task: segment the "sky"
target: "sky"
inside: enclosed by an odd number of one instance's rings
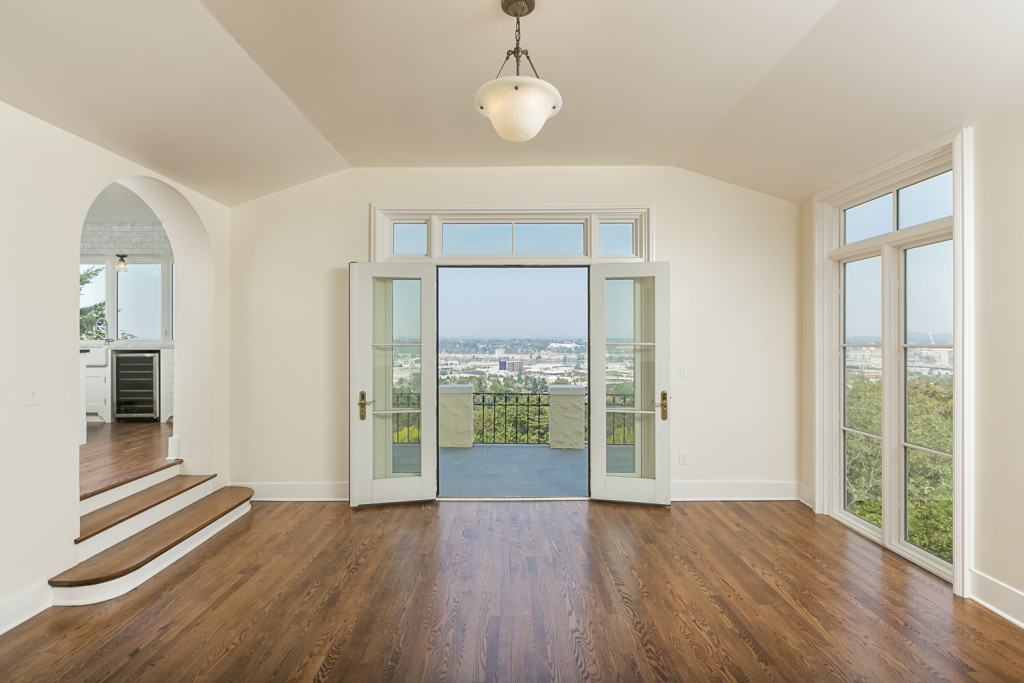
[[[438,330],[440,338],[534,338],[579,339],[588,337],[588,272],[586,268],[507,267],[503,268],[463,268],[441,267],[438,271]]]

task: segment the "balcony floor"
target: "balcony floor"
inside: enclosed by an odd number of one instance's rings
[[[589,497],[589,461],[588,449],[552,449],[548,445],[478,444],[470,448],[439,448],[439,466],[438,470],[439,496],[448,498],[551,497]],[[633,448],[628,446],[608,446],[609,470],[621,472],[632,470]]]
[[[585,497],[589,495],[588,449],[552,449],[547,445],[479,444],[469,448],[439,448],[439,497]]]

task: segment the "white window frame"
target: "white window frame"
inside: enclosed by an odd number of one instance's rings
[[[370,262],[430,262],[439,265],[452,264],[507,265],[539,263],[565,265],[597,263],[654,261],[653,204],[555,205],[389,205],[371,206]],[[584,245],[582,254],[547,254],[533,255],[511,254],[496,255],[482,254],[443,254],[441,240],[443,223],[570,223],[583,225]],[[601,255],[599,248],[599,227],[600,223],[633,223],[633,253],[625,255]],[[423,255],[401,255],[393,253],[393,225],[397,223],[425,223],[427,227],[427,253]]]
[[[173,348],[173,304],[172,267],[174,263],[173,256],[165,255],[130,254],[126,260],[131,264],[161,264],[161,340],[121,340],[115,338],[119,331],[116,263],[118,259],[116,255],[80,255],[80,265],[103,265],[105,269],[105,282],[107,333],[109,338],[112,331],[115,336],[109,344],[95,340],[80,340],[79,345],[84,348],[108,346],[112,348],[130,349],[135,348]]]
[[[891,549],[952,582],[955,595],[970,597],[970,574],[973,564],[974,362],[973,263],[973,131],[968,128],[814,197],[815,235],[815,394],[815,512],[833,517]],[[954,254],[954,427],[953,567],[902,541],[897,515],[889,514],[881,530],[843,510],[842,470],[842,394],[841,279],[843,263],[881,254],[883,280],[898,280],[902,275],[902,250],[952,238]],[[953,169],[953,216],[842,246],[842,210]],[[883,300],[883,381],[889,389],[883,395],[894,395],[893,383],[903,380],[899,370],[902,347],[900,309],[890,300]],[[887,471],[882,505],[902,510],[902,491],[892,483],[902,481],[902,472]],[[883,406],[883,424],[900,425],[903,418],[903,405]],[[890,442],[894,427],[883,426],[883,438]],[[890,456],[886,460],[892,468],[903,459]],[[883,449],[893,447],[884,441]]]

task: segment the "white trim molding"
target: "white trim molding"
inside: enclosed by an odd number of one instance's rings
[[[345,481],[335,482],[236,482],[231,485],[251,488],[254,492],[252,501],[349,501],[349,482]]]
[[[0,602],[0,635],[19,625],[53,605],[53,589],[44,581],[32,585]]]
[[[672,480],[671,485],[671,498],[672,502],[693,501],[766,501],[799,500],[799,486],[797,482],[749,481]]]
[[[996,579],[974,569],[968,581],[972,593],[969,597],[983,606],[1020,627],[1024,629],[1024,593]]]

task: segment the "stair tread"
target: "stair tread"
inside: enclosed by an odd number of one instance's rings
[[[91,490],[81,493],[80,500],[84,500],[137,480],[183,463],[183,459],[176,459],[172,460],[164,460],[159,465],[151,467],[135,472],[128,476],[111,481]]]
[[[81,517],[80,526],[80,536],[75,541],[76,545],[114,526],[201,484],[217,476],[212,475],[179,475],[154,485]]]
[[[243,487],[224,487],[108,549],[63,572],[49,581],[50,586],[66,587],[94,585],[122,577],[146,564],[244,503],[250,499],[254,493],[252,489]]]

